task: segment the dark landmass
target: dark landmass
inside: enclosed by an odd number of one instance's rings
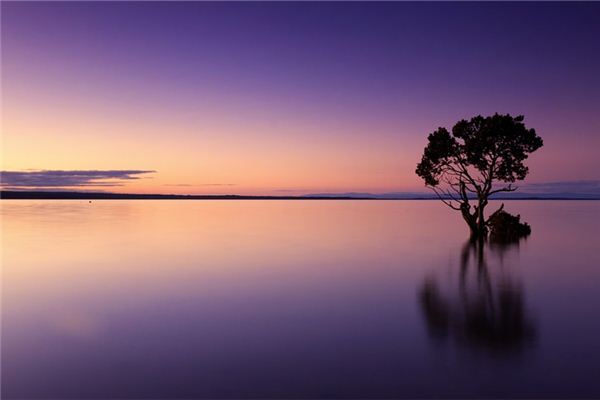
[[[297,196],[258,196],[236,195],[186,195],[164,194],[127,194],[121,193],[99,192],[53,191],[0,191],[0,199],[16,199],[31,200],[35,199],[58,200],[63,199],[68,200],[72,199],[91,200],[145,200],[149,199],[162,200],[438,200],[435,195],[424,193],[394,193],[376,194],[366,193],[312,194]],[[550,194],[541,194],[521,193],[515,196],[512,192],[510,196],[503,196],[493,197],[493,199],[504,200],[600,200],[597,195],[580,195],[567,193],[554,195]]]
[[[132,194],[101,192],[49,191],[0,191],[0,198],[5,199],[62,199],[107,200],[113,199],[132,200],[143,200],[147,199],[166,200],[265,200],[307,200],[332,199],[336,200],[341,199],[366,199],[368,198],[340,196],[329,196],[325,197],[315,196],[308,197],[300,196],[258,196],[236,195],[186,195],[164,194]]]
[[[507,244],[515,243],[531,234],[531,228],[529,224],[525,222],[521,222],[521,215],[513,215],[505,211],[501,208],[501,209],[493,213],[488,220],[489,233],[489,237],[492,242],[499,244]]]
[[[545,199],[552,200],[596,200],[600,199],[600,193],[568,192],[530,192],[525,191],[521,192],[509,192],[492,195],[489,199],[502,200],[514,200],[518,199],[529,200],[541,200]],[[345,193],[321,193],[304,195],[303,197],[319,197],[323,198],[330,197],[358,198],[371,199],[406,199],[411,200],[420,199],[440,199],[433,193],[405,192],[394,192],[377,194],[356,192],[349,192]],[[469,196],[470,199],[476,199],[476,196]],[[445,199],[449,199],[447,196]]]

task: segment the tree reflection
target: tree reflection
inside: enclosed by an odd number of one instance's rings
[[[445,294],[439,280],[432,276],[426,278],[419,292],[419,300],[430,334],[437,339],[453,339],[458,343],[473,349],[489,351],[496,353],[516,353],[526,348],[535,338],[535,330],[532,320],[526,311],[522,286],[505,267],[504,260],[507,252],[518,249],[518,243],[492,243],[485,241],[469,241],[464,246],[460,256],[458,282],[453,278],[448,280],[449,291]],[[500,262],[492,268],[488,265],[493,261]]]

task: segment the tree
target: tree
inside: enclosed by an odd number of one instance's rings
[[[518,188],[512,185],[516,180],[523,180],[530,170],[524,163],[529,154],[542,147],[543,141],[536,133],[534,129],[527,129],[523,122],[524,116],[501,115],[497,113],[488,117],[477,116],[468,121],[462,120],[455,124],[451,133],[442,126],[428,136],[428,143],[424,150],[422,158],[416,169],[416,174],[424,180],[427,187],[431,188],[446,205],[455,210],[460,211],[470,230],[472,237],[483,237],[487,236],[489,219],[485,218],[484,211],[490,197],[494,194],[502,192],[512,192]],[[469,204],[472,199],[474,204]]]

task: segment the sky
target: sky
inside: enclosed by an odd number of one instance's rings
[[[429,134],[440,126],[451,127],[457,120],[498,112],[525,116],[525,123],[544,139],[544,147],[529,158],[529,184],[577,187],[577,182],[600,183],[600,23],[600,3],[474,3],[258,2],[254,3],[158,2],[1,2],[2,147],[2,188],[81,189],[136,193],[287,195],[311,193],[424,191],[424,184],[414,173]]]

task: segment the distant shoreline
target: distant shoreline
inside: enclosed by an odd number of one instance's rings
[[[321,196],[261,196],[239,195],[187,195],[165,194],[137,194],[90,192],[71,192],[29,191],[0,191],[0,200],[381,200],[385,201],[392,200],[440,200],[435,197],[385,197],[387,198],[352,196],[337,196],[333,195]],[[600,200],[600,198],[580,197],[544,197],[529,196],[525,197],[498,197],[492,199],[494,200]]]

